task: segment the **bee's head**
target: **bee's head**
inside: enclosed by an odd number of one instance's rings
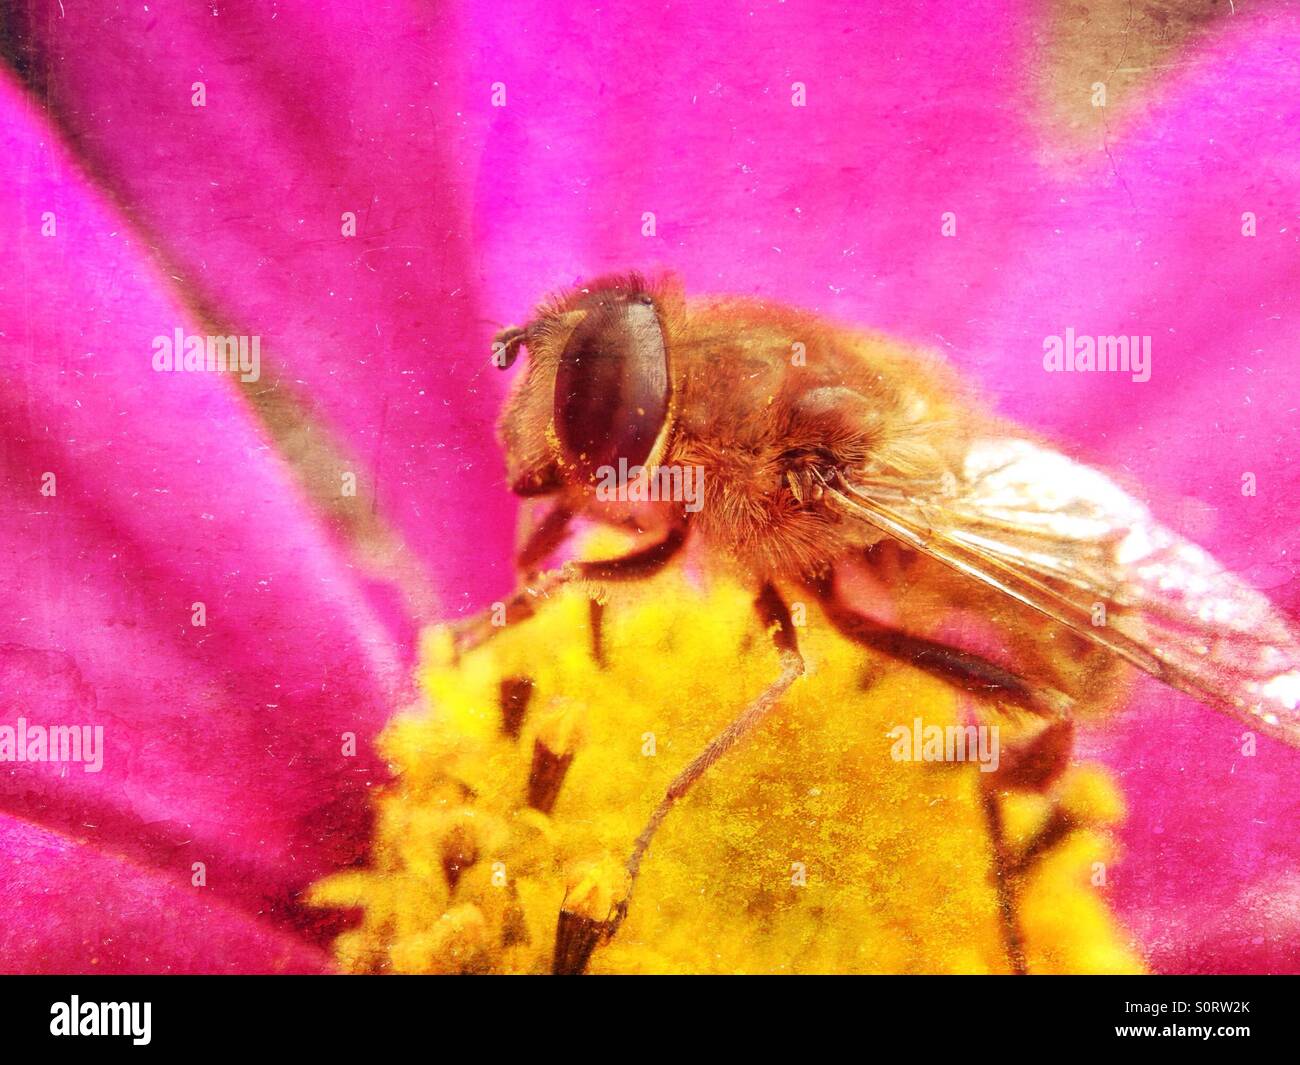
[[[506,407],[499,428],[505,447],[512,489],[521,496],[549,494],[566,486],[590,485],[605,467],[648,465],[662,450],[671,422],[672,395],[665,299],[633,276],[596,281],[541,307],[527,327],[506,329],[494,339],[494,362],[503,369],[514,362],[521,347],[528,348],[528,364]],[[676,306],[671,293],[666,302]]]

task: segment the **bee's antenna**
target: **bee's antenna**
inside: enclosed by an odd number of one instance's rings
[[[519,327],[510,327],[498,332],[492,341],[492,362],[500,369],[509,368],[515,360],[526,336],[526,330]]]

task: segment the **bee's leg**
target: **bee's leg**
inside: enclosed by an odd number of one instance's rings
[[[611,559],[583,561],[569,564],[573,571],[573,579],[598,583],[603,582],[626,582],[648,578],[656,574],[680,552],[685,543],[687,527],[679,524],[670,528],[661,540],[623,556]]]
[[[766,583],[757,598],[755,605],[767,629],[775,628],[771,635],[781,660],[781,674],[745,711],[718,734],[674,779],[635,842],[626,866],[628,878],[627,893],[621,901],[608,933],[612,936],[625,918],[641,863],[656,832],[674,805],[685,796],[702,775],[760,723],[805,670],[804,661],[799,651],[795,631],[788,608],[774,587]]]
[[[563,503],[557,503],[543,518],[527,536],[517,554],[515,564],[517,572],[526,579],[535,576],[539,565],[559,547],[567,536],[575,512]],[[603,631],[604,603],[593,597],[590,602],[590,625],[592,653],[599,666],[605,667]],[[631,518],[615,523],[628,530],[641,531]]]
[[[540,564],[560,546],[567,534],[569,525],[573,517],[573,511],[563,503],[557,503],[529,533],[516,553],[515,564],[516,570],[522,575],[532,575]]]
[[[1068,716],[1073,700],[1055,689],[1036,687],[1020,676],[973,653],[897,630],[866,616],[845,604],[833,591],[833,576],[810,582],[828,619],[841,634],[874,650],[914,666],[975,693],[998,697],[1053,720],[1034,742],[990,780],[980,779],[980,799],[991,845],[991,869],[1006,954],[1013,973],[1021,975],[1028,973],[1016,904],[1015,863],[1008,850],[998,792],[1006,786],[1043,790],[1058,775],[1068,758],[1072,727]]]
[[[604,643],[604,622],[605,604],[596,598],[590,598],[589,603],[589,622],[590,644],[592,656],[599,668],[605,669],[607,665]]]
[[[870,577],[888,589],[896,613],[919,631],[954,620],[982,619],[977,624],[995,636],[1005,649],[1005,660],[1013,662],[1020,677],[1032,678],[1040,702],[1062,707],[1071,719],[1085,718],[1111,708],[1123,694],[1130,670],[1117,655],[1023,605],[1009,600],[1004,592],[987,587],[899,545],[884,540],[862,554]]]
[[[809,582],[827,618],[842,635],[887,656],[914,666],[974,693],[997,697],[1038,715],[1050,718],[1068,717],[1074,703],[1070,697],[1054,688],[1033,684],[1017,674],[981,656],[938,641],[914,635],[870,618],[844,603],[833,590],[833,577],[829,576]]]
[[[658,542],[614,559],[573,562],[566,563],[561,569],[536,575],[503,604],[505,616],[510,621],[526,620],[535,614],[538,600],[546,599],[564,585],[576,581],[609,582],[644,579],[659,571],[682,549],[686,535],[685,525],[675,526]],[[480,613],[455,626],[453,630],[454,646],[459,654],[479,646],[501,628],[492,624],[492,610]]]
[[[503,606],[506,617],[522,621],[534,613],[533,601],[540,596],[546,596],[562,582],[557,580],[558,574],[538,574],[536,567],[559,546],[567,533],[573,514],[563,503],[557,503],[526,536],[516,552],[515,567],[521,578],[521,586]],[[453,643],[458,655],[488,640],[500,627],[492,624],[493,610],[489,608],[453,625]]]
[[[1004,946],[1012,971],[1016,975],[1028,975],[1028,970],[1024,954],[1023,937],[1016,905],[1016,894],[1011,875],[1011,861],[1003,824],[1002,810],[995,788],[981,781],[979,788],[981,804],[990,840],[993,879]]]
[[[1007,790],[1045,794],[1068,767],[1073,746],[1074,724],[1069,720],[1059,720],[1048,725],[1034,737],[1009,748],[997,771],[987,776],[980,775],[981,803],[990,838],[998,906],[1007,956],[1015,975],[1025,975],[1028,971],[1016,904],[1017,894],[1024,877],[1042,854],[1056,844],[1076,826],[1073,820],[1058,808],[1054,808],[1045,825],[1018,853],[1013,853],[1005,834],[1000,796]]]

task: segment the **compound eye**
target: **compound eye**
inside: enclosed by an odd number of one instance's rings
[[[664,336],[654,304],[648,296],[607,293],[594,302],[569,339],[560,358],[555,385],[555,427],[565,461],[575,469],[580,480],[594,479],[602,465],[617,468],[621,458],[631,467],[645,463],[666,420],[669,402],[668,364]]]

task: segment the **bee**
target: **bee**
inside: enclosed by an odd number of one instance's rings
[[[755,728],[805,672],[788,598],[813,596],[832,625],[853,641],[1048,723],[1037,751],[1009,762],[1021,785],[1045,785],[1060,769],[1073,719],[1114,702],[1131,665],[1281,741],[1300,746],[1300,637],[1266,597],[1223,569],[1207,552],[1159,524],[1143,504],[1112,480],[983,409],[951,370],[934,356],[793,308],[746,298],[687,299],[678,280],[605,277],[540,305],[526,325],[503,330],[493,341],[493,362],[506,369],[524,349],[529,356],[498,423],[512,491],[549,509],[519,546],[520,589],[507,604],[507,616],[522,620],[561,583],[635,581],[657,572],[693,543],[709,564],[729,568],[754,588],[756,606],[781,663],[772,684],[679,773],[637,839],[626,866],[630,886],[661,822],[699,777]],[[542,568],[577,519],[628,524],[643,539],[624,557]],[[939,627],[958,613],[979,617],[995,634],[993,655],[943,641]],[[698,500],[652,498],[657,471],[702,471]],[[459,625],[455,643],[466,650],[491,635],[482,617]],[[642,491],[609,499],[610,473],[636,479]],[[874,590],[875,606],[860,606],[863,587]]]

